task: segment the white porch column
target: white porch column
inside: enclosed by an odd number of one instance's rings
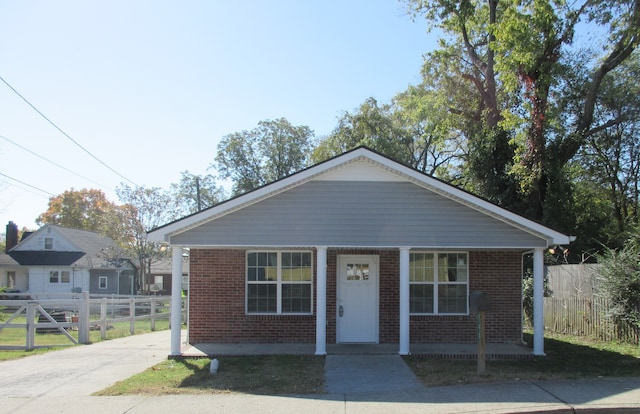
[[[171,306],[171,351],[170,355],[175,356],[181,355],[181,335],[182,313],[181,299],[182,289],[182,272],[183,246],[173,246],[172,253],[172,277]]]
[[[410,351],[410,312],[409,303],[410,299],[409,272],[410,248],[402,247],[400,250],[399,301],[399,336],[399,355],[409,355]]]
[[[538,248],[534,250],[533,259],[533,314],[534,334],[533,355],[543,356],[545,355],[544,350],[544,267],[543,248]]]
[[[317,255],[317,273],[316,296],[316,348],[315,355],[326,355],[326,295],[327,273],[327,246],[316,247]]]

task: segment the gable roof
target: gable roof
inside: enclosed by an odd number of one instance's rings
[[[354,181],[374,183],[390,182],[409,183],[443,199],[448,200],[443,208],[462,207],[471,212],[475,218],[484,217],[542,241],[547,245],[568,244],[572,238],[540,224],[504,209],[470,193],[394,161],[365,147],[360,147],[277,181],[217,205],[208,209],[152,230],[147,234],[150,241],[173,243],[187,241],[182,235],[199,227],[206,228],[211,232],[211,222],[244,210],[249,212],[249,207],[253,207],[268,200],[274,200],[279,196],[294,189],[298,189],[309,183],[319,181],[335,182]],[[231,227],[226,227],[226,231],[232,235]],[[403,205],[399,199],[394,201],[399,206]]]
[[[70,228],[50,224],[46,224],[22,240],[9,251],[8,255],[21,265],[75,266],[92,268],[97,267],[112,267],[108,260],[108,250],[117,247],[116,243],[110,238],[94,232]],[[33,249],[35,241],[45,233],[53,233],[67,241],[70,247],[64,250],[49,250]]]

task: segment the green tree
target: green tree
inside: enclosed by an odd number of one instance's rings
[[[608,249],[600,259],[601,266],[598,271],[597,280],[600,294],[609,300],[608,314],[619,329],[631,328],[635,332],[636,338],[640,333],[640,229],[636,228],[631,234],[624,247],[618,250]]]
[[[368,98],[354,113],[344,112],[338,120],[338,124],[331,134],[320,142],[314,151],[313,160],[317,162],[336,156],[359,146],[365,146],[382,153],[400,162],[406,163],[410,158],[408,153],[407,138],[404,131],[395,124],[392,118],[392,108],[388,105],[381,105],[373,98]]]
[[[212,167],[217,169],[223,178],[233,180],[233,195],[241,194],[290,175],[306,167],[312,145],[313,132],[308,126],[294,126],[284,118],[260,121],[257,127],[252,130],[233,133],[223,137],[218,146],[218,152]]]
[[[602,123],[614,123],[611,127],[601,129],[588,137],[586,142],[579,154],[585,166],[585,173],[592,181],[606,190],[616,234],[621,235],[631,228],[638,224],[638,216],[640,177],[640,117],[629,115],[640,113],[640,86],[637,81],[640,77],[640,53],[637,52],[614,72],[615,76],[607,78],[603,83],[603,89],[606,93],[595,115]]]
[[[148,241],[146,236],[147,232],[177,218],[176,210],[172,209],[173,199],[168,191],[155,187],[151,188],[143,187],[131,187],[123,183],[115,190],[123,205],[121,211],[120,219],[122,232],[123,247],[128,254],[138,260],[143,278],[149,272],[153,262],[166,257],[167,254],[159,243]]]
[[[425,16],[430,28],[440,29],[446,35],[438,50],[426,55],[424,75],[430,83],[437,82],[451,98],[449,108],[460,117],[459,124],[468,140],[469,156],[468,170],[488,198],[550,224],[562,224],[561,230],[571,230],[573,223],[548,223],[557,217],[557,211],[567,209],[566,201],[572,188],[566,177],[566,168],[591,135],[602,129],[614,126],[615,119],[604,123],[594,115],[603,97],[603,84],[622,63],[629,58],[638,45],[640,30],[640,1],[587,1],[583,2],[491,0],[486,1],[406,0],[407,7],[414,17]],[[581,21],[593,26],[592,33],[604,33],[605,40],[589,54],[578,54],[574,35]]]
[[[395,160],[425,173],[443,178],[451,179],[455,176],[453,167],[458,163],[463,154],[462,144],[455,132],[448,128],[438,97],[433,91],[420,86],[411,86],[405,91],[396,95],[390,104],[380,104],[373,98],[368,98],[355,112],[345,112],[340,118],[337,126],[332,133],[321,141],[314,151],[312,158],[315,163],[338,155],[359,146],[366,146]]]
[[[195,213],[205,209],[211,207],[224,200],[226,196],[224,189],[217,186],[215,178],[211,175],[196,175],[192,174],[187,171],[183,171],[179,182],[171,184],[170,188],[170,192],[175,204],[175,215],[180,217]]]

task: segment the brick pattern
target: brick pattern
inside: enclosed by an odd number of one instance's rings
[[[315,313],[311,315],[245,315],[245,250],[191,249],[189,338],[192,343],[216,342],[221,343],[315,343]],[[490,296],[493,310],[486,315],[486,328],[487,342],[506,343],[518,343],[521,337],[521,253],[516,251],[470,251],[469,256],[470,291],[481,290]],[[399,252],[395,250],[385,250],[329,249],[327,256],[327,343],[336,343],[336,276],[337,256],[343,254],[379,255],[379,306],[379,338],[381,343],[397,343],[399,336]],[[453,342],[464,343],[475,343],[477,339],[477,325],[475,313],[463,316],[412,316],[410,321],[411,343]],[[314,271],[314,307],[316,302],[315,296],[316,276]]]
[[[520,343],[522,326],[521,313],[521,252],[491,251],[470,251],[469,256],[469,291],[477,290],[485,292],[491,300],[492,310],[486,313],[485,324],[486,341],[494,343]],[[477,342],[477,314],[472,313],[464,316],[412,316],[410,324],[411,342],[423,343],[473,343]]]

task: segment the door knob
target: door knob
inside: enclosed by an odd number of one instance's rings
[[[340,305],[339,308],[339,316],[342,317],[344,313],[344,310],[342,305]]]

